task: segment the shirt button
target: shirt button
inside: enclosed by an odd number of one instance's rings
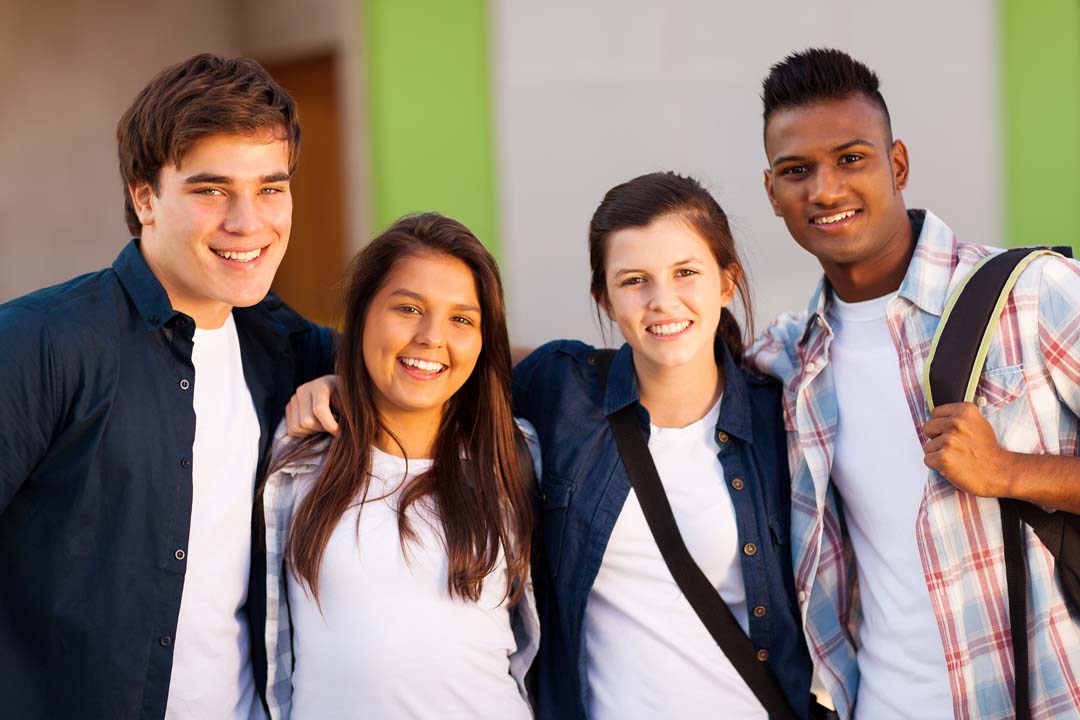
[[[721,431],[717,433],[717,439],[719,443],[723,444],[729,442],[729,435],[725,432]]]
[[[768,660],[769,654],[767,650],[763,649],[758,649],[756,656],[759,661],[764,662]]]
[[[188,379],[184,378],[179,381],[179,386],[181,390],[188,390],[190,386],[190,383]]]
[[[732,480],[731,485],[733,489],[738,491],[744,489],[744,481],[740,478],[736,478]]]
[[[743,552],[748,556],[752,556],[756,554],[757,548],[755,544],[751,543],[746,543],[743,548]]]
[[[805,368],[807,372],[812,373],[817,369],[817,365],[815,361],[811,360],[812,361],[807,362]]]
[[[799,591],[798,596],[799,603],[802,604],[806,602],[807,600],[807,595],[806,591]]]
[[[189,459],[185,457],[186,458],[181,458],[180,462],[180,466],[185,469],[190,467],[191,464]]]
[[[976,405],[980,408],[985,408],[988,402],[985,396],[978,396],[976,400]]]
[[[164,635],[159,638],[159,642],[162,647],[168,647],[171,645],[172,639],[169,635]]]
[[[767,608],[762,605],[758,605],[753,608],[753,614],[756,618],[760,618],[764,617],[767,613]]]
[[[174,554],[176,560],[181,561],[185,559],[186,555],[185,551],[182,549],[177,549]]]

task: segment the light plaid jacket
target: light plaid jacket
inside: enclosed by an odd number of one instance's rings
[[[832,292],[823,278],[806,314],[782,316],[750,350],[753,363],[784,381],[784,411],[792,476],[792,558],[806,635],[819,677],[832,695],[841,717],[851,717],[859,682],[855,656],[860,612],[854,559],[839,513],[840,498],[829,481],[839,414],[828,350],[833,335],[825,316]],[[945,652],[956,718],[1012,718],[1014,681],[999,504],[961,491],[930,470],[917,519],[916,535],[925,576]],[[976,400],[1004,448],[1018,452],[1077,455],[1080,406],[1080,263],[1041,257],[1023,272],[1008,301],[977,389]],[[881,443],[888,443],[892,433],[916,431],[921,444],[928,442],[921,428],[930,417],[920,378],[948,296],[979,260],[1000,250],[961,243],[941,220],[927,211],[915,252],[897,296],[887,304],[887,322],[898,356],[912,422],[911,428],[881,428]],[[1069,615],[1054,574],[1054,560],[1030,530],[1026,530],[1033,718],[1080,718],[1080,619]]]
[[[306,483],[311,482],[321,473],[325,458],[324,448],[316,459],[294,462],[272,473],[264,483],[262,499],[265,526],[267,585],[265,637],[267,660],[266,700],[271,720],[289,720],[291,713],[293,660],[292,631],[288,605],[287,582],[284,552],[298,490]],[[510,671],[523,697],[529,701],[524,680],[539,647],[539,622],[530,578],[522,600],[510,610],[510,617],[517,648],[509,657]],[[530,444],[535,470],[539,478],[540,466],[539,448],[535,442],[535,432],[527,422],[517,421]],[[285,433],[285,423],[283,420],[274,435],[273,458],[280,457],[292,441]]]

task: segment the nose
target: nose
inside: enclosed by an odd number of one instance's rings
[[[663,280],[657,280],[652,283],[652,291],[648,299],[648,306],[649,310],[657,312],[666,312],[672,310],[678,306],[679,300],[672,282]]]
[[[816,205],[827,207],[833,206],[843,197],[845,190],[844,182],[837,170],[828,166],[821,166],[814,174],[810,181],[809,190],[809,201]]]
[[[425,315],[422,319],[417,327],[414,339],[416,343],[422,346],[435,348],[443,346],[444,340],[441,325],[437,319],[433,318],[429,315]]]
[[[254,199],[243,195],[234,195],[231,199],[225,220],[225,230],[230,233],[240,235],[253,235],[262,228],[263,223]]]

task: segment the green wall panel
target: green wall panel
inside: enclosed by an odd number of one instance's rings
[[[487,2],[480,0],[361,0],[370,129],[370,174],[375,227],[381,229],[403,214],[426,210],[436,210],[464,222],[497,255],[497,218],[490,86]]]
[[[1040,244],[1070,244],[1080,248],[1080,73],[1080,0],[1000,0],[1001,67],[1002,71],[1006,242],[1013,245]]]

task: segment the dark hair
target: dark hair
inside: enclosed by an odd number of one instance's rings
[[[126,224],[133,235],[141,236],[141,225],[130,196],[129,185],[147,183],[157,194],[161,168],[167,163],[178,166],[187,151],[198,141],[208,136],[222,134],[251,134],[270,129],[289,144],[289,173],[295,172],[299,154],[301,133],[297,109],[291,96],[254,59],[230,58],[204,53],[164,69],[140,92],[121,118],[117,127],[119,165],[124,191]]]
[[[375,389],[363,359],[364,324],[370,304],[398,260],[419,255],[446,255],[462,261],[471,271],[481,307],[481,350],[473,373],[447,403],[433,449],[434,461],[430,470],[409,481],[403,490],[397,518],[402,546],[416,537],[405,513],[410,504],[430,497],[441,521],[448,562],[448,592],[477,601],[485,578],[495,569],[501,547],[507,562],[507,593],[512,603],[518,600],[526,585],[533,522],[531,488],[527,487],[517,453],[518,434],[511,405],[511,359],[499,269],[493,257],[463,224],[433,212],[403,217],[365,247],[352,262],[345,279],[346,319],[337,352],[338,393],[340,402],[340,433],[330,443],[322,473],[294,514],[285,554],[296,577],[306,582],[317,600],[320,566],[330,536],[344,512],[367,494],[374,443],[384,433],[392,435],[383,425],[374,402]],[[301,441],[273,464],[277,469],[324,446],[326,435],[315,435]]]
[[[680,216],[698,234],[711,250],[721,270],[736,269],[735,280],[743,311],[745,326],[752,332],[752,312],[746,274],[737,252],[726,214],[712,196],[697,180],[668,171],[646,174],[617,186],[608,191],[593,216],[589,228],[589,247],[591,274],[590,292],[599,307],[607,304],[606,267],[607,243],[612,233],[625,229],[646,227],[659,218],[670,215]],[[742,364],[745,347],[742,328],[728,307],[721,311],[716,337],[727,345],[736,363]]]
[[[859,92],[879,107],[884,116],[888,138],[892,137],[890,114],[884,99],[880,92],[878,76],[868,67],[840,50],[825,48],[810,48],[788,56],[773,66],[762,84],[763,120],[766,127],[772,114],[778,110],[805,106],[823,101],[842,99]]]

